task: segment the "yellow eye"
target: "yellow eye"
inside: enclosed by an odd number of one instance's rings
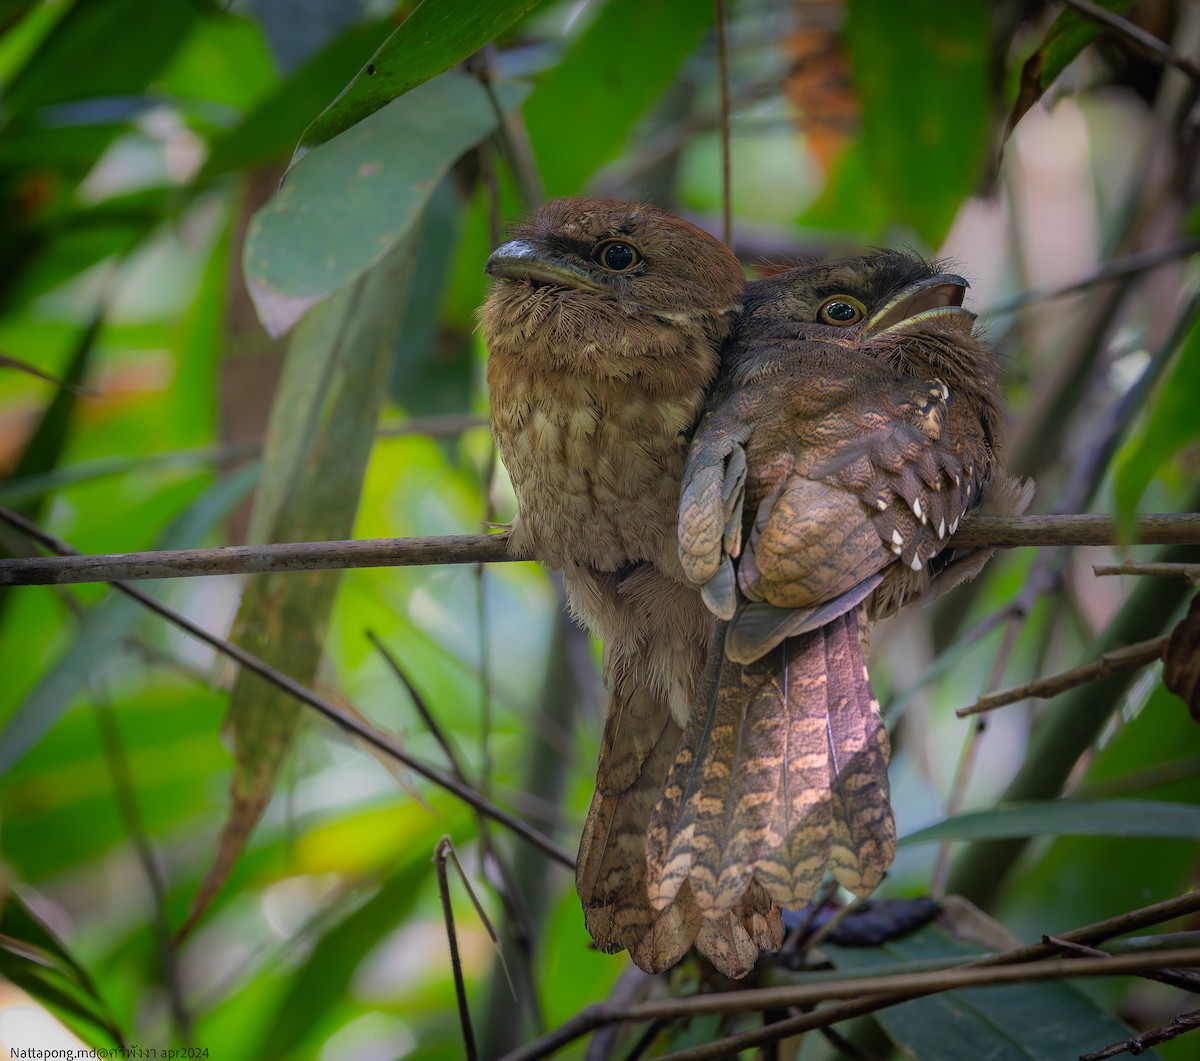
[[[592,253],[593,259],[605,270],[616,273],[628,272],[643,259],[636,245],[625,240],[617,239],[608,239],[597,244]]]
[[[866,312],[865,308],[860,301],[852,296],[841,294],[830,297],[823,302],[818,310],[817,317],[818,322],[839,327],[847,327],[855,324],[864,319]]]

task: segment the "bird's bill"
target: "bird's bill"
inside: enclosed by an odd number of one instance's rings
[[[524,239],[516,239],[503,244],[489,256],[484,272],[496,279],[521,280],[600,293],[607,290],[599,284],[579,265],[547,251],[531,241]]]
[[[932,327],[970,334],[976,319],[976,314],[962,307],[968,281],[956,274],[942,273],[921,280],[908,286],[891,299],[863,324],[863,331],[873,336],[895,334]]]

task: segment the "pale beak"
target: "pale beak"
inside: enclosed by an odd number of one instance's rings
[[[951,330],[970,335],[977,315],[961,307],[969,281],[955,274],[943,273],[926,278],[908,286],[891,299],[864,323],[862,331],[871,335],[896,334],[929,328]]]
[[[599,293],[607,293],[608,289],[595,281],[586,270],[573,262],[539,248],[535,243],[525,239],[516,239],[501,245],[489,257],[485,267],[485,272],[496,279],[523,280],[555,286],[579,289]]]

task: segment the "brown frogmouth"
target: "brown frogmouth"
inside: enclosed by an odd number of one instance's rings
[[[659,798],[703,669],[715,621],[685,577],[676,542],[680,482],[690,435],[718,369],[718,354],[741,309],[744,275],[735,257],[707,233],[651,205],[567,198],[543,205],[487,262],[494,286],[479,315],[489,351],[488,372],[493,433],[519,501],[511,545],[562,571],[572,611],[603,640],[610,700],[597,771],[597,787],[584,829],[577,867],[577,887],[591,936],[604,951],[627,949],[640,967],[655,972],[676,963],[693,942],[727,976],[745,975],[761,949],[776,949],[783,934],[779,911],[759,885],[751,883],[722,911],[702,916],[684,880],[656,907],[648,900],[645,846],[651,810]]]
[[[964,517],[982,503],[995,513],[1021,512],[1032,490],[1003,475],[1004,431],[999,358],[973,331],[974,315],[962,308],[966,281],[905,253],[881,253],[803,267],[748,285],[742,317],[692,445],[683,480],[678,530],[680,561],[719,623],[703,681],[649,833],[650,899],[665,908],[684,890],[707,918],[722,917],[760,889],[782,906],[810,901],[827,873],[859,896],[875,889],[894,858],[895,834],[887,777],[889,745],[864,664],[862,640],[868,618],[881,618],[929,590],[973,575],[990,554],[955,552],[949,542]]]

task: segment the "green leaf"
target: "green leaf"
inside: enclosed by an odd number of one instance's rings
[[[591,174],[618,154],[634,123],[676,79],[680,65],[696,48],[713,17],[713,5],[693,0],[609,0],[579,38],[572,43],[560,61],[542,78],[524,108],[524,117],[548,197],[578,194]]]
[[[1073,801],[1063,800],[1001,804],[991,810],[962,814],[909,834],[899,842],[904,846],[940,840],[969,840],[1026,837],[1040,835],[1109,836],[1141,838],[1164,838],[1200,840],[1200,807],[1186,804],[1130,800]]]
[[[140,95],[152,78],[169,62],[198,17],[198,5],[190,0],[156,0],[150,5],[141,0],[76,0],[17,76],[5,88],[5,114],[20,115],[55,104],[84,99]]]
[[[197,178],[197,184],[203,184],[218,174],[253,168],[288,156],[302,133],[309,116],[320,108],[359,69],[362,55],[372,48],[386,30],[387,21],[372,21],[351,28],[307,61],[286,80],[259,102],[240,124],[213,142],[210,154]]]
[[[496,127],[496,114],[486,91],[474,78],[451,71],[387,105],[335,140],[309,153],[291,172],[277,197],[253,216],[243,256],[247,283],[261,320],[273,337],[285,333],[311,307],[359,276],[408,235],[441,177],[454,161]],[[495,86],[504,110],[518,105],[526,87],[511,84]]]
[[[345,89],[306,129],[290,165],[294,167],[308,151],[336,137],[401,96],[454,66],[510,27],[534,7],[540,0],[490,0],[486,4],[473,0],[424,0],[396,31],[389,36]]]
[[[335,540],[350,537],[387,379],[398,321],[411,271],[411,247],[395,246],[384,260],[308,315],[292,337],[283,376],[273,403],[263,473],[248,532],[249,541]],[[237,753],[230,814],[222,830],[217,855],[196,896],[188,924],[194,923],[222,886],[268,802],[297,725],[301,707],[293,697],[249,671],[240,670],[231,693],[228,723]],[[244,592],[231,639],[304,685],[314,680],[341,574],[340,570],[268,574],[256,578]]]
[[[1011,132],[1023,115],[1033,106],[1067,66],[1100,34],[1102,27],[1097,23],[1074,11],[1068,10],[1061,13],[1052,25],[1039,47],[1023,66],[1019,91],[1007,124],[1007,132]],[[1134,0],[1097,0],[1100,6],[1114,13],[1122,13],[1133,5]]]
[[[988,1061],[1062,1061],[1127,1038],[1132,1030],[1069,982],[1045,981],[1026,985],[1009,985],[945,992],[878,1011],[874,1016],[904,1055],[927,1061],[952,1061],[986,1057]],[[837,969],[853,970],[890,960],[896,964],[958,956],[966,959],[977,953],[934,924],[878,948],[853,948],[822,945]]]
[[[1139,501],[1152,480],[1161,474],[1167,464],[1183,451],[1196,447],[1200,437],[1197,427],[1196,396],[1200,394],[1200,321],[1184,339],[1167,378],[1162,381],[1137,433],[1119,453],[1116,463],[1114,490],[1119,515],[1127,521],[1134,515]]]
[[[922,0],[901,4],[886,0],[849,0],[845,33],[854,79],[861,100],[864,154],[878,193],[892,206],[896,219],[911,225],[932,248],[941,243],[962,201],[977,188],[984,160],[989,130],[989,5],[983,0],[949,4],[936,0]]]
[[[6,774],[51,728],[94,674],[111,659],[121,643],[146,614],[141,604],[111,589],[85,618],[72,642],[41,679],[8,720],[0,736],[0,776]],[[154,545],[159,549],[191,548],[221,519],[246,497],[257,478],[258,467],[251,467],[215,483],[167,527]]]
[[[16,892],[9,891],[0,898],[0,976],[7,978],[71,1023],[79,1022],[112,1043],[121,1043],[122,1037],[111,1013],[85,970],[46,924],[36,915]]]

